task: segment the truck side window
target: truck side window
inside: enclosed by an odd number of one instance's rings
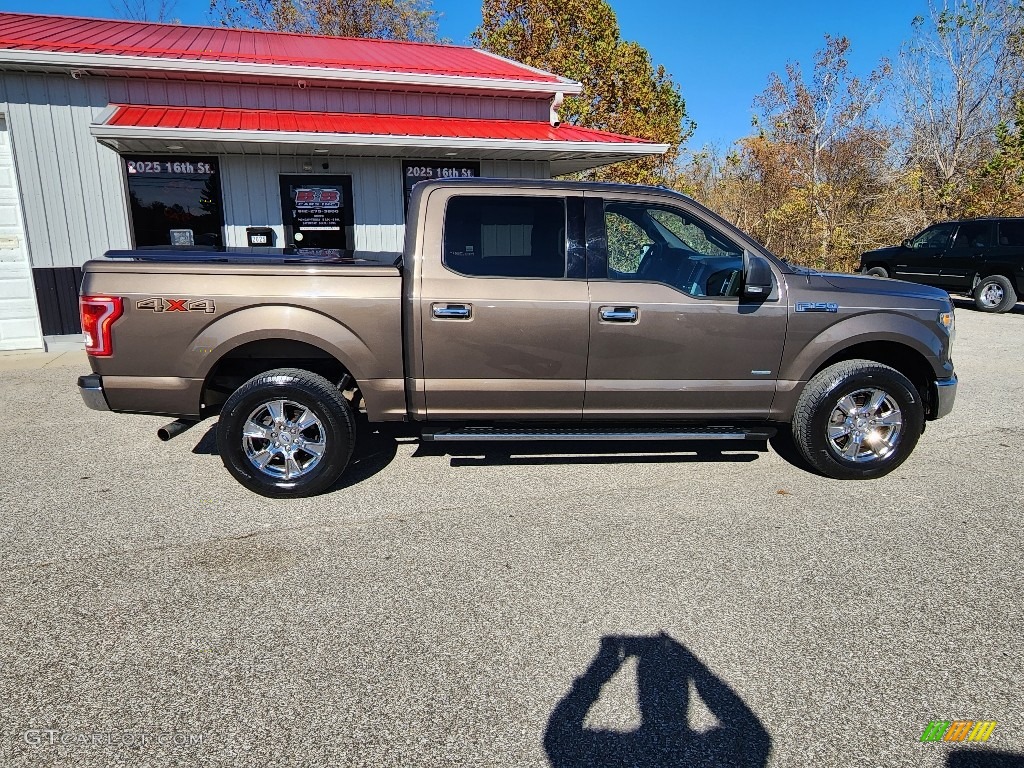
[[[608,279],[663,283],[692,296],[737,296],[739,292],[743,249],[720,232],[682,210],[663,206],[632,203],[606,202],[605,207],[605,221],[608,246]]]
[[[1024,247],[1024,220],[1005,220],[999,222],[999,244],[1002,246],[1015,247]]]
[[[987,247],[991,245],[990,236],[991,227],[989,222],[965,222],[960,225],[954,243],[954,247],[961,248],[968,248]]]
[[[445,216],[443,264],[457,273],[469,276],[525,278],[564,278],[566,271],[566,207],[564,199],[552,197],[492,196],[466,196],[454,196],[448,202]]]
[[[946,223],[931,227],[921,232],[911,240],[911,247],[915,249],[941,249],[947,247],[956,227],[956,223]]]

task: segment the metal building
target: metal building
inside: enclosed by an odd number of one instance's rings
[[[251,245],[348,250],[401,250],[406,196],[414,181],[456,175],[542,178],[666,151],[667,147],[624,136],[559,124],[556,110],[564,96],[581,92],[578,84],[483,51],[461,47],[0,12],[0,349],[36,348],[80,331],[76,297],[83,263],[111,249],[156,247],[215,248]]]

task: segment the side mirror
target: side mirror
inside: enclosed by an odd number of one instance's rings
[[[773,273],[768,261],[764,257],[745,251],[743,257],[743,282],[742,293],[743,297],[766,299],[772,292],[774,285]]]
[[[910,239],[908,238],[903,240],[901,244],[903,248],[909,249],[913,249],[913,245]]]

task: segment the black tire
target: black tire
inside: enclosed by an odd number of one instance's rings
[[[1017,301],[1017,296],[1012,283],[1006,276],[996,274],[988,276],[980,280],[975,287],[972,295],[977,309],[984,312],[1003,313],[1012,309]]]
[[[902,464],[914,449],[924,427],[924,410],[920,394],[909,380],[893,368],[868,360],[851,360],[834,364],[815,375],[806,385],[798,401],[792,423],[792,434],[798,449],[809,464],[823,474],[836,479],[869,479],[883,476]],[[871,449],[872,436],[891,438],[894,445],[883,444],[883,454]],[[868,393],[883,392],[884,398],[873,412],[867,410]],[[858,407],[848,409],[844,419],[842,403],[847,399]],[[899,418],[899,429],[895,432],[892,424],[881,424]],[[830,427],[837,432],[834,441],[830,436]],[[843,455],[843,449],[851,449],[851,454]],[[844,428],[850,430],[847,435],[840,434]]]
[[[889,273],[887,269],[883,267],[879,266],[875,266],[865,270],[864,274],[870,276],[882,278],[889,278]]]
[[[305,370],[284,368],[269,371],[252,378],[233,393],[223,405],[217,428],[218,450],[227,469],[242,485],[260,495],[277,498],[311,496],[324,491],[339,479],[349,463],[355,442],[356,426],[351,406],[338,389],[322,377]],[[248,430],[273,430],[268,437],[244,434],[251,416],[255,418]],[[264,470],[256,462],[269,456]],[[280,421],[275,421],[274,414],[282,411]],[[302,430],[300,421],[311,425]],[[292,463],[286,459],[290,450]]]

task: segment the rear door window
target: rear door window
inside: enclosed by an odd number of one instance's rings
[[[978,222],[964,222],[960,224],[953,244],[953,248],[977,248],[990,247],[992,243],[992,223],[987,221]]]
[[[483,196],[455,196],[448,201],[445,218],[443,264],[450,269],[466,276],[524,278],[551,278],[566,277],[566,206],[563,198],[554,197]]]

